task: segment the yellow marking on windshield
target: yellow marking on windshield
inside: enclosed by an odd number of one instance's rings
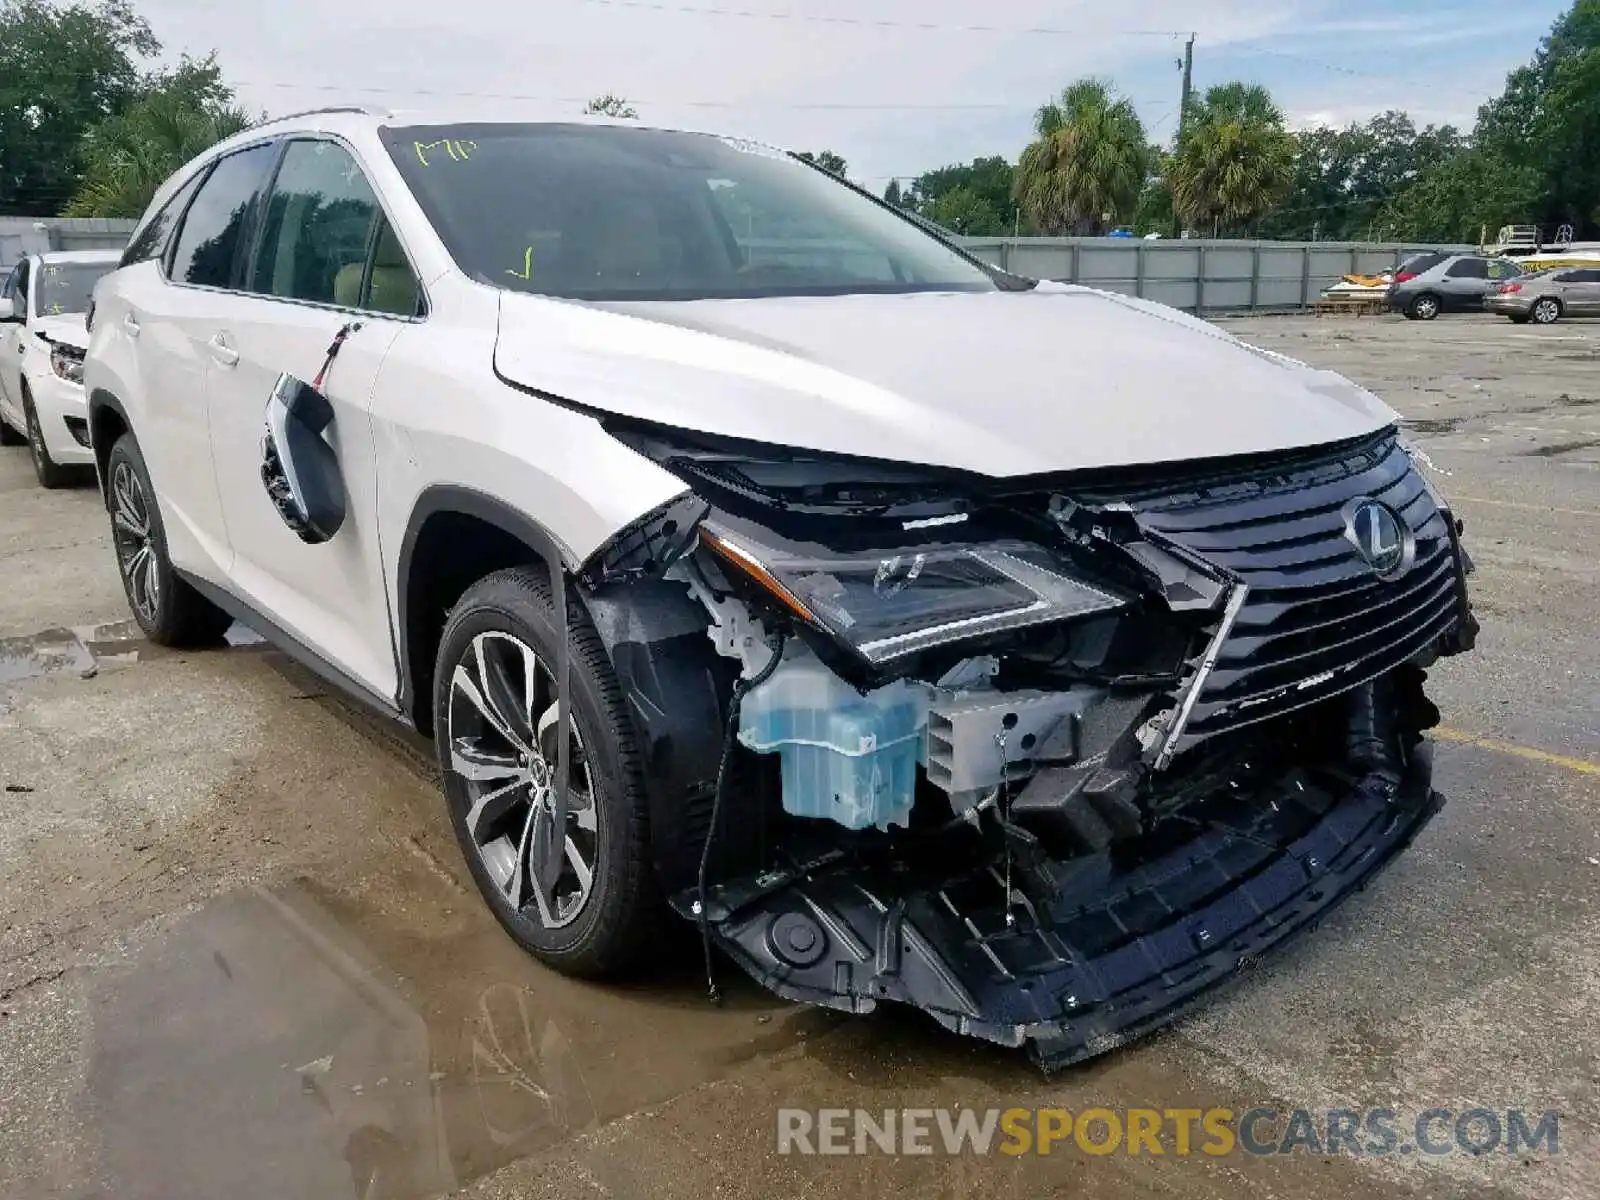
[[[525,251],[523,270],[508,269],[507,274],[526,280],[531,279],[534,250],[530,245]]]
[[[415,142],[414,147],[420,163],[425,168],[431,165],[427,152],[442,149],[451,161],[466,161],[477,150],[478,144],[472,140],[452,139],[443,139],[430,143]]]

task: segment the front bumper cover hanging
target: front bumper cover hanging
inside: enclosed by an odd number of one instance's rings
[[[1030,889],[1009,881],[997,857],[938,875],[887,853],[874,858],[832,850],[800,865],[709,889],[706,914],[715,941],[758,982],[785,998],[862,1014],[886,999],[921,1008],[950,1030],[1010,1046],[1024,1046],[1047,1072],[1105,1052],[1174,1018],[1180,1010],[1239,976],[1269,951],[1314,925],[1402,851],[1445,802],[1431,787],[1431,755],[1422,744],[1403,769],[1382,761],[1364,773],[1345,764],[1246,779],[1164,823],[1136,845],[1115,845],[1098,854],[1036,864]],[[693,914],[695,896],[686,891],[673,901],[683,915]]]

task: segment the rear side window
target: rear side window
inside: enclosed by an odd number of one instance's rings
[[[1437,253],[1421,253],[1406,259],[1399,268],[1400,272],[1418,275],[1430,270],[1444,261],[1445,255]]]
[[[183,219],[172,258],[171,278],[175,281],[224,289],[232,284],[234,264],[261,185],[278,147],[268,142],[221,158],[200,188]]]
[[[418,305],[415,278],[392,236],[370,183],[350,153],[336,142],[305,140],[289,143],[265,210],[262,235],[246,281],[251,291],[285,298],[351,308],[372,308],[413,316]],[[375,264],[368,266],[376,242],[380,253]]]
[[[126,248],[118,267],[126,267],[140,262],[163,258],[172,231],[189,200],[206,175],[206,170],[202,170],[176,193],[167,202],[144,226]]]
[[[1465,258],[1452,264],[1446,273],[1449,278],[1484,279],[1488,277],[1487,263],[1483,259]]]

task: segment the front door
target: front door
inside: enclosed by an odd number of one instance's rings
[[[1563,289],[1563,298],[1567,313],[1572,316],[1587,317],[1600,316],[1600,268],[1586,268],[1568,272]]]
[[[240,290],[219,305],[207,394],[212,453],[234,556],[229,585],[236,593],[320,657],[377,698],[395,697],[397,672],[376,522],[377,483],[370,411],[372,388],[384,355],[416,310],[418,291],[410,269],[374,264],[375,250],[394,243],[386,219],[360,166],[342,145],[328,140],[292,140],[284,151]],[[287,472],[337,494],[343,517],[332,530],[313,531],[294,521],[263,478],[265,460],[269,478],[281,480]],[[276,429],[269,453],[266,435],[273,404],[296,395],[325,398],[331,417],[305,456]],[[409,276],[409,304],[395,298],[400,269]]]
[[[20,431],[24,429],[24,417],[21,396],[22,365],[27,346],[28,330],[24,318],[0,324],[3,334],[0,338],[0,406],[4,407],[5,421]],[[25,256],[15,267],[6,282],[0,303],[5,306],[5,315],[10,316],[14,296],[22,298],[24,312],[31,311],[28,296],[31,260]]]

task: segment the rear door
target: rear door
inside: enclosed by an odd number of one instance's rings
[[[214,468],[221,483],[222,507],[235,551],[229,586],[264,615],[378,699],[394,699],[397,674],[376,524],[377,484],[370,407],[373,385],[384,356],[399,333],[419,312],[420,289],[363,168],[343,143],[306,136],[289,140],[273,181],[239,291],[220,299],[214,315],[221,347],[208,375],[207,401]],[[273,397],[308,384],[331,405],[332,420],[320,433],[326,449],[312,443],[274,445],[269,475],[288,466],[297,483],[343,499],[343,519],[332,532],[296,529],[263,483],[264,434]]]
[[[271,140],[221,157],[200,184],[181,217],[165,259],[164,278],[154,275],[130,295],[133,303],[121,319],[136,343],[143,402],[135,428],[169,531],[176,523],[189,541],[190,562],[174,550],[174,562],[223,583],[232,560],[232,547],[210,451],[206,391],[221,326],[219,308],[234,282],[259,197],[279,145]]]

